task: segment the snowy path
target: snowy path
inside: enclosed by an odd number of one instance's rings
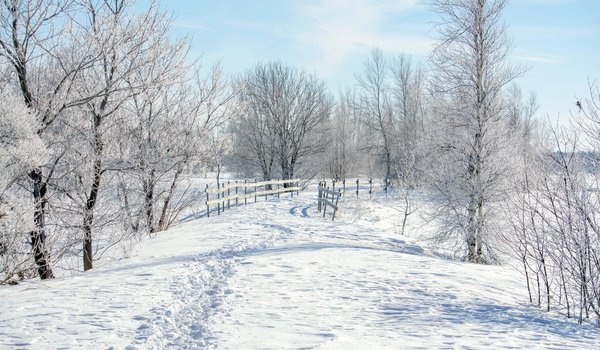
[[[524,293],[519,274],[505,267],[479,266],[443,260],[426,254],[418,244],[402,239],[390,229],[395,224],[370,203],[354,203],[364,216],[350,223],[350,212],[334,222],[316,216],[313,193],[308,192],[297,198],[283,198],[278,202],[264,202],[232,209],[223,215],[190,222],[143,243],[136,257],[88,273],[47,282],[33,281],[14,287],[0,288],[0,348],[46,349],[51,348],[203,349],[208,348],[231,349],[251,348],[270,349],[328,348],[345,349],[387,348],[400,349],[526,348],[555,349],[573,348],[600,349],[600,330],[590,325],[579,326],[561,317],[543,313],[523,304]]]
[[[425,255],[419,246],[399,240],[394,234],[374,230],[372,221],[366,220],[363,224],[338,221],[333,224],[316,216],[314,209],[308,209],[308,218],[294,210],[292,218],[278,216],[272,220],[275,225],[286,225],[294,240],[249,255],[238,269],[228,302],[230,311],[227,315],[220,315],[219,348],[228,349],[252,348],[271,349],[325,348],[348,349],[387,348],[391,349],[472,348],[477,349],[522,348],[531,349],[600,348],[599,331],[591,326],[582,326],[542,313],[521,303],[525,295],[519,275],[503,267],[483,266],[447,261]]]
[[[288,232],[277,227],[265,226],[262,222],[263,218],[237,220],[232,218],[227,219],[225,215],[217,220],[230,222],[228,230],[243,238],[229,238],[235,241],[226,241],[224,246],[206,253],[198,255],[190,262],[184,264],[185,270],[173,278],[170,283],[170,288],[173,298],[153,308],[150,317],[139,317],[144,323],[138,330],[135,343],[143,347],[162,348],[203,348],[214,345],[216,340],[212,332],[213,316],[223,311],[223,298],[232,291],[228,286],[229,279],[235,275],[237,266],[244,263],[242,257],[253,252],[265,249],[272,245],[274,241],[281,240]]]

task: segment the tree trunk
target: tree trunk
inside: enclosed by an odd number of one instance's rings
[[[391,173],[391,153],[387,144],[387,142],[386,140],[385,153],[386,173],[385,180],[390,179]]]
[[[467,235],[466,240],[468,252],[467,253],[467,261],[472,262],[476,262],[477,258],[476,222],[476,209],[475,198],[471,198],[471,202],[467,210],[468,221],[467,228]]]
[[[485,259],[483,251],[484,233],[483,227],[484,221],[483,206],[483,202],[482,198],[479,198],[477,212],[477,218],[476,242],[477,247],[476,254],[476,263],[486,263],[486,259]]]
[[[145,207],[146,225],[147,223],[148,229],[150,234],[154,233],[156,230],[154,226],[154,210],[153,206],[154,196],[154,177],[155,173],[152,169],[148,175],[148,178],[144,180]]]
[[[272,177],[269,171],[268,171],[263,168],[263,179],[264,181],[268,181],[272,180]],[[272,190],[272,185],[266,185],[265,188],[265,190]]]
[[[178,182],[179,177],[183,171],[183,167],[180,167],[175,173],[168,193],[166,197],[161,211],[161,215],[159,219],[158,228],[161,231],[165,231],[168,227],[167,213],[171,201],[174,195]]]
[[[38,272],[41,279],[46,279],[55,278],[49,263],[49,255],[46,250],[45,216],[46,212],[45,210],[47,201],[46,192],[47,189],[46,184],[43,180],[41,168],[37,167],[28,174],[33,183],[34,211],[34,230],[30,232],[31,238],[31,243],[34,255],[35,262],[37,266]]]
[[[86,209],[85,214],[84,212],[83,227],[84,236],[83,243],[83,258],[84,272],[93,268],[93,258],[92,235],[92,229],[93,213],[91,209]]]
[[[101,182],[102,168],[102,160],[103,146],[99,129],[101,121],[101,117],[98,115],[94,115],[94,154],[93,177],[91,189],[86,202],[86,205],[83,217],[83,230],[84,234],[83,247],[83,256],[84,272],[93,268],[92,226],[93,224],[95,206],[97,202],[98,194]]]
[[[289,180],[293,179],[293,172],[295,160],[293,158],[290,162],[286,161],[282,162],[282,179],[285,180]],[[284,188],[290,187],[293,185],[289,183],[284,183]]]

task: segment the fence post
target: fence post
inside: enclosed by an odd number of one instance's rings
[[[226,183],[223,183],[221,186],[221,202],[222,212],[224,213],[226,209],[225,202],[225,197],[226,197],[224,188],[225,190]]]
[[[208,188],[209,186],[210,185],[206,184],[206,190],[205,188],[206,198],[207,215],[207,217],[210,217],[210,212],[209,201],[209,197]]]
[[[247,205],[247,180],[244,180],[244,205]]]
[[[277,198],[280,199],[280,193],[279,191],[280,185],[278,182],[276,185]]]
[[[385,178],[385,196],[387,199],[388,191],[388,187],[389,179],[387,178]]]
[[[336,180],[333,180],[332,183],[332,190],[335,191]]]
[[[372,196],[372,178],[370,178],[369,181],[369,197],[371,200]]]
[[[325,192],[325,199],[323,209],[323,218],[325,217],[327,205],[328,195],[326,191]],[[326,189],[327,190],[329,190],[328,186]]]
[[[235,198],[236,196],[235,201],[236,203],[235,204],[236,206],[240,205],[238,203],[238,180],[235,180]]]
[[[336,213],[338,209],[338,204],[340,196],[341,198],[342,193],[338,190],[338,193],[335,200],[334,209],[332,216],[332,221],[334,221]],[[332,196],[332,201],[333,199],[333,194]]]
[[[227,208],[229,211],[230,207],[230,181],[227,181],[227,199],[228,197],[227,202]]]
[[[254,194],[255,204],[257,201],[257,197],[256,193],[257,191],[256,180],[255,178],[254,185]]]
[[[356,183],[356,196],[358,199],[359,195],[359,178],[357,178]]]
[[[267,186],[270,186],[268,185],[264,185],[263,188],[264,186],[264,190],[266,193],[267,189]],[[267,201],[268,197],[268,194],[265,193],[265,197],[265,201]],[[270,185],[271,189],[272,191],[272,185]],[[269,181],[271,181],[270,179]]]
[[[221,192],[222,210],[223,214],[226,210],[226,200],[225,202],[226,194],[225,189],[227,185],[226,182],[224,182],[221,187]]]
[[[296,182],[295,183],[295,187],[299,188],[299,181],[298,181]],[[297,189],[296,192],[297,196],[299,196],[299,189]]]
[[[217,203],[218,215],[220,215],[221,211],[221,200],[220,185],[221,184],[217,183],[217,198],[218,202]]]
[[[343,193],[345,193],[346,189],[346,180],[344,177],[343,182]]]
[[[322,194],[321,190],[322,182],[320,181],[318,185],[318,211],[320,214],[321,210],[321,202]]]

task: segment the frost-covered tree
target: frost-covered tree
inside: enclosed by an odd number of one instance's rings
[[[45,141],[49,141],[50,137],[59,121],[68,115],[69,109],[86,101],[89,97],[79,98],[73,94],[78,75],[96,59],[92,45],[75,46],[74,39],[78,33],[72,22],[79,7],[76,2],[69,0],[16,0],[1,2],[0,7],[0,58],[2,65],[9,68],[7,78],[14,91],[18,91],[27,108],[36,117],[37,123],[35,133]],[[60,149],[64,144],[46,142],[47,146],[55,149],[45,163],[36,165],[29,170],[30,190],[33,197],[33,226],[30,239],[39,275],[42,279],[53,277],[48,250],[46,246],[48,201],[50,188],[49,181],[56,173],[57,167],[65,153]]]
[[[384,177],[397,179],[402,187],[411,187],[416,185],[416,179],[420,178],[417,171],[418,163],[424,159],[419,150],[423,139],[424,123],[424,103],[423,96],[425,79],[422,71],[418,65],[414,64],[410,56],[400,55],[392,59],[386,59],[381,49],[374,49],[364,62],[363,72],[356,76],[357,95],[356,108],[360,113],[365,141],[361,150],[363,154],[378,156],[382,168]]]
[[[396,132],[396,124],[394,121],[394,112],[392,99],[390,91],[389,76],[389,68],[388,63],[380,49],[374,49],[364,63],[364,71],[356,77],[360,102],[359,104],[363,122],[372,133],[373,137],[372,136],[367,144],[367,148],[372,150],[381,157],[384,167],[384,175],[387,180],[393,176],[393,170],[396,159],[394,149],[394,143]]]
[[[522,73],[522,69],[512,67],[508,61],[511,45],[506,36],[506,27],[502,20],[502,13],[507,4],[507,0],[433,0],[433,7],[441,16],[442,20],[438,27],[438,43],[431,56],[431,61],[434,71],[432,83],[438,101],[435,118],[439,121],[436,136],[437,142],[433,183],[444,203],[440,208],[439,216],[445,222],[440,234],[460,239],[466,251],[466,260],[483,264],[494,258],[490,243],[494,225],[494,216],[498,211],[495,205],[503,200],[510,173],[510,132],[503,94],[507,85]]]
[[[360,137],[360,110],[358,106],[356,94],[353,90],[347,90],[339,94],[336,105],[331,114],[327,128],[327,132],[323,135],[326,139],[328,146],[324,156],[322,158],[322,166],[324,173],[334,180],[338,180],[357,175],[362,163],[360,160],[363,141]]]
[[[144,226],[149,233],[154,233],[168,228],[176,215],[171,214],[181,211],[186,200],[181,199],[188,193],[177,193],[182,181],[182,174],[193,163],[207,160],[211,151],[209,145],[214,129],[222,125],[230,115],[231,103],[234,93],[222,75],[220,65],[215,66],[206,74],[198,69],[193,79],[189,80],[181,69],[183,63],[175,64],[168,70],[169,74],[176,74],[162,84],[145,90],[133,97],[131,104],[127,107],[133,117],[128,129],[128,139],[124,156],[131,164],[136,184],[129,184],[129,192],[138,193],[141,197],[141,211],[138,215],[134,209],[131,215],[143,217]],[[140,71],[135,80],[144,81],[149,80],[156,70]]]
[[[201,89],[174,88],[188,79],[187,41],[174,39],[170,33],[170,20],[153,1],[146,10],[134,9],[134,0],[17,0],[0,3],[0,65],[4,73],[0,88],[17,93],[36,122],[33,132],[44,144],[44,161],[32,163],[27,172],[29,183],[19,185],[33,194],[33,225],[29,231],[34,258],[41,278],[53,278],[50,254],[61,255],[68,249],[70,254],[82,254],[84,270],[91,268],[96,251],[92,243],[96,239],[102,239],[109,246],[114,243],[113,238],[95,236],[99,233],[112,234],[115,222],[126,221],[129,228],[136,226],[130,222],[136,211],[126,211],[136,204],[132,194],[132,174],[140,175],[139,163],[133,156],[144,150],[144,143],[131,143],[132,129],[139,125],[131,107],[145,94],[162,109],[161,122],[150,125],[152,135],[176,133],[178,143],[171,140],[160,145],[152,161],[158,168],[171,169],[175,179],[160,196],[164,208],[172,208],[177,179],[182,172],[182,159],[192,159],[200,148],[190,126],[203,118],[198,115],[206,109],[213,112],[220,107],[210,105],[214,100],[206,100]],[[157,225],[164,228],[173,219],[161,209]],[[58,245],[48,248],[49,233]],[[74,247],[83,243],[83,250]]]
[[[82,72],[79,79],[78,90],[83,96],[93,96],[96,89],[101,91],[98,95],[80,106],[78,110],[82,117],[81,124],[74,132],[84,134],[84,142],[80,151],[86,150],[83,163],[75,171],[81,184],[81,189],[84,193],[83,202],[79,203],[82,213],[83,245],[83,270],[91,269],[93,265],[93,233],[94,225],[99,226],[94,220],[102,182],[105,173],[122,170],[124,162],[120,162],[115,153],[119,132],[125,124],[124,105],[133,97],[145,90],[153,90],[166,83],[177,79],[177,74],[183,74],[177,68],[182,67],[188,44],[184,41],[169,42],[170,21],[153,5],[145,13],[134,15],[131,0],[110,1],[83,1],[86,20],[78,21],[86,35],[81,35],[78,39],[81,45],[91,45],[96,48],[98,59],[92,66]],[[135,80],[137,73],[152,70],[152,75],[143,80]],[[116,206],[111,210],[118,211]]]
[[[401,187],[410,188],[417,186],[421,182],[424,163],[424,154],[425,113],[424,98],[425,80],[423,71],[409,56],[400,55],[390,62],[391,82],[391,95],[393,103],[395,128],[396,132],[394,136],[394,148],[397,160],[394,169]]]
[[[0,178],[0,285],[12,279],[14,275],[21,274],[31,267],[27,246],[28,232],[32,230],[33,226],[27,215],[31,215],[31,208],[16,186],[22,179],[26,178],[28,170],[45,162],[45,146],[41,140],[35,132],[38,126],[36,117],[29,110],[18,95],[5,90],[0,90],[0,167],[2,171]]]
[[[236,133],[236,151],[242,151],[243,158],[258,166],[265,180],[272,179],[274,164],[278,165],[281,177],[285,179],[293,178],[298,166],[309,156],[319,152],[322,147],[319,142],[320,138],[316,137],[319,127],[325,122],[331,111],[332,103],[323,83],[314,76],[296,68],[277,62],[258,64],[251,70],[247,72],[240,82],[240,103],[242,109],[232,128]],[[245,145],[250,152],[244,151]]]

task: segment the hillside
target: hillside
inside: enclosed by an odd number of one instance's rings
[[[544,313],[526,303],[526,293],[519,273],[508,267],[476,265],[446,260],[434,255],[419,241],[400,236],[394,231],[393,200],[346,200],[344,211],[334,223],[316,214],[314,191],[308,191],[297,197],[268,201],[231,209],[223,215],[199,218],[140,243],[132,257],[94,269],[87,273],[45,281],[32,281],[0,288],[0,348],[48,349],[53,348],[106,348],[123,349],[169,348],[270,349],[293,348],[357,349],[374,348],[406,349],[453,348],[527,349],[600,348],[600,331],[592,325],[580,325],[559,315]]]

